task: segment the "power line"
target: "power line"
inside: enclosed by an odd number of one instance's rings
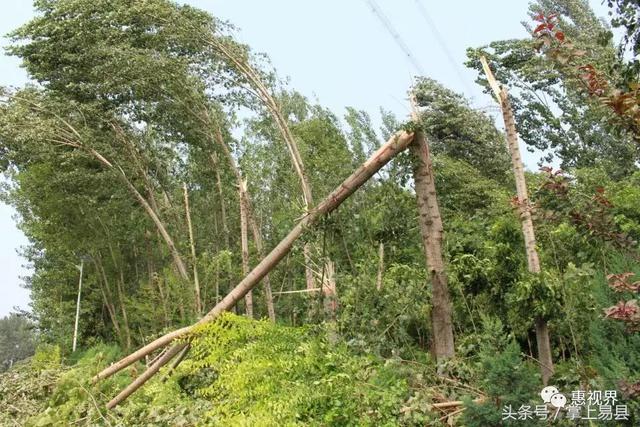
[[[426,22],[432,34],[445,54],[449,63],[456,73],[460,81],[469,94],[469,96],[473,96],[473,91],[472,89],[465,79],[459,67],[448,48],[444,39],[438,30],[434,22],[431,18],[424,4],[419,0],[414,0],[422,16]]]
[[[420,75],[426,75],[424,70],[400,35],[393,26],[391,22],[381,9],[375,0],[366,0],[372,11],[382,23],[390,34]]]

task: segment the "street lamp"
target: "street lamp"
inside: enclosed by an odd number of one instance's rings
[[[72,351],[74,352],[76,351],[79,320],[80,309],[81,297],[82,286],[83,274],[83,269],[84,263],[86,256],[82,256],[81,259],[81,265],[74,265],[79,271],[79,282],[77,300],[76,312],[74,330],[73,338]]]

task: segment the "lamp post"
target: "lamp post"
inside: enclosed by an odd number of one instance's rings
[[[82,258],[80,266],[76,266],[80,271],[78,291],[76,312],[73,338],[72,351],[75,352],[77,344],[77,337],[79,320],[80,308],[81,296],[82,286],[83,272],[84,258]]]

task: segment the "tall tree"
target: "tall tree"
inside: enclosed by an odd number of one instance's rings
[[[510,153],[516,185],[518,213],[520,218],[525,244],[525,249],[527,257],[527,264],[529,272],[537,275],[541,273],[540,261],[536,245],[536,241],[531,212],[531,203],[529,199],[524,172],[524,166],[520,154],[518,136],[512,110],[506,89],[500,87],[484,57],[482,56],[481,61],[489,83],[502,109],[506,132],[506,138]],[[546,386],[554,370],[548,324],[544,317],[537,315],[535,319],[536,340],[543,382]]]

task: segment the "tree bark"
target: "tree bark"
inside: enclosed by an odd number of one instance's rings
[[[185,208],[186,217],[188,229],[191,253],[193,268],[194,288],[195,310],[198,316],[202,316],[202,304],[199,279],[197,265],[197,259],[195,247],[193,228],[191,218],[189,203],[188,189],[186,183],[183,183],[183,188]]]
[[[453,357],[455,353],[452,316],[452,311],[442,252],[444,231],[438,203],[431,158],[428,144],[423,133],[418,131],[410,148],[413,155],[413,174],[419,215],[418,219],[425,253],[426,265],[432,288],[432,311],[431,316],[434,356],[438,362]],[[416,112],[414,119],[418,118]]]
[[[236,163],[228,146],[225,142],[220,130],[217,126],[214,131],[214,138],[222,150],[229,163],[229,165],[236,177],[239,186],[244,183],[244,190],[241,194],[241,204],[244,200],[245,206],[245,210],[249,226],[250,226],[256,250],[260,258],[264,258],[265,254],[261,232],[257,222],[249,193],[239,168]],[[276,318],[269,273],[263,279],[268,315],[271,321],[275,322]]]
[[[195,326],[212,321],[223,312],[230,309],[254,287],[258,284],[263,277],[270,271],[288,254],[296,240],[307,230],[315,225],[321,218],[334,210],[396,155],[405,149],[413,141],[413,134],[401,132],[394,136],[378,150],[319,205],[304,216],[281,242],[227,295],[210,311],[199,321],[193,325],[176,330],[157,339],[98,373],[93,379],[94,382],[112,375],[156,350],[172,343],[175,339],[183,337],[191,332]],[[143,374],[112,401],[114,406],[132,393],[154,374],[160,368],[155,365]],[[178,354],[184,344],[180,343],[172,348],[173,355]],[[164,360],[165,364],[174,356]]]
[[[520,154],[516,127],[512,109],[508,98],[508,94],[505,88],[500,86],[494,76],[485,58],[481,57],[482,66],[492,89],[501,107],[506,131],[508,147],[511,157],[516,186],[518,209],[524,237],[528,269],[530,273],[539,274],[541,270],[539,257],[537,252],[535,234],[531,214],[531,208],[527,190],[523,164]],[[535,321],[536,340],[543,384],[547,385],[550,378],[553,374],[554,368],[547,320],[540,316],[536,316]]]

